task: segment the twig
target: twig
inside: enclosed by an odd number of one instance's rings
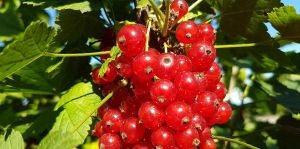
[[[259,148],[254,146],[238,140],[225,137],[221,136],[213,136],[214,140],[215,139],[226,141],[235,143],[249,148],[252,149],[259,149]]]

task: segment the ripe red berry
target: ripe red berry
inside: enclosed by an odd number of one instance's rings
[[[194,99],[197,94],[199,89],[199,85],[193,73],[191,72],[180,72],[176,77],[174,81],[174,85],[175,85],[178,91],[178,99],[180,100],[184,100],[188,103],[189,103],[194,100]]]
[[[172,21],[177,21],[181,19],[188,11],[189,5],[188,7],[188,3],[184,0],[174,0],[171,4],[170,6],[171,10],[171,15],[170,17]]]
[[[194,114],[192,118],[191,125],[192,126],[198,130],[200,132],[202,132],[206,126],[206,122],[204,118],[200,115],[198,114]]]
[[[155,73],[157,77],[159,77],[161,79],[170,79],[170,80],[174,78],[177,74],[179,69],[179,64],[175,55],[174,54],[166,53],[164,54],[160,54],[162,55],[158,56],[158,65],[156,73]]]
[[[110,109],[110,106],[106,103],[104,104],[100,107],[98,108],[97,112],[97,116],[102,119],[103,115]]]
[[[143,137],[145,133],[145,128],[140,124],[138,119],[133,117],[129,117],[131,118],[126,119],[122,125],[120,130],[120,134],[124,142],[129,144],[133,144],[139,142]]]
[[[102,121],[104,125],[104,128],[105,132],[114,133],[116,133],[120,131],[120,128],[124,119],[123,118],[123,117],[120,111],[112,109],[108,110],[104,115]]]
[[[200,146],[201,149],[216,149],[216,145],[213,139],[211,138],[208,139],[203,141]]]
[[[211,24],[204,23],[199,25],[198,26],[198,30],[199,34],[198,37],[198,41],[206,42],[210,44],[213,44],[215,41],[216,37],[214,31],[215,33],[215,31]]]
[[[121,63],[117,63],[116,66],[117,70],[119,75],[125,78],[129,78],[131,77],[133,72],[132,73],[132,68],[131,64]]]
[[[147,80],[151,79],[154,75],[157,69],[158,62],[157,61],[157,57],[152,53],[147,52],[143,52],[136,57],[135,58],[132,64],[132,68],[135,75],[141,79],[143,80]]]
[[[176,132],[176,142],[178,146],[179,147],[183,149],[187,149],[198,148],[196,147],[200,145],[200,140],[198,132],[196,128],[190,127],[186,129],[185,130]]]
[[[195,98],[195,103],[192,104],[193,111],[198,113],[204,117],[204,118],[208,118],[213,116],[217,111],[218,110],[219,102],[218,102],[216,94],[212,92],[206,91],[207,92],[201,93]]]
[[[193,69],[200,72],[208,70],[214,61],[216,57],[216,51],[213,45],[211,44],[201,42],[193,44],[191,48],[189,49],[187,54],[190,59],[191,60],[193,65]]]
[[[99,85],[107,83],[107,81],[106,81],[102,78],[99,76],[99,71],[100,67],[96,67],[92,72],[91,74],[93,82],[96,84],[100,84]]]
[[[158,57],[160,54],[161,53],[157,50],[153,48],[149,48],[148,52],[152,54],[153,55]]]
[[[174,85],[171,81],[163,79],[161,80],[159,80],[153,84],[150,90],[150,93],[152,101],[156,104],[160,106],[164,106],[168,105],[174,101],[175,101],[177,93],[177,91]]]
[[[211,67],[210,67],[208,71],[205,72],[205,77],[207,78],[208,84],[207,88],[210,90],[213,90],[216,86],[220,80],[221,78],[221,73],[222,71],[220,65],[216,63],[213,63]]]
[[[153,83],[151,79],[146,80],[142,80],[138,77],[134,75],[135,76],[132,76],[130,83],[130,88],[134,93],[135,97],[139,100],[142,99],[146,99],[145,97],[149,97],[148,99],[150,99],[149,89],[151,87]]]
[[[198,94],[203,92],[206,91],[208,83],[207,79],[206,78],[204,73],[202,72],[194,72],[194,75],[199,85]]]
[[[101,85],[104,84],[114,81],[117,76],[117,71],[115,67],[113,65],[109,64],[106,72],[105,72],[103,77],[100,77],[99,75],[99,71],[100,67],[95,68],[92,72],[92,78],[94,83],[97,84]]]
[[[118,32],[117,39],[117,44],[122,52],[126,55],[131,56],[135,56],[143,51],[144,49],[146,39],[144,31],[141,28],[141,27],[134,25],[125,25],[125,26],[121,28],[122,29]]]
[[[190,124],[192,119],[192,111],[190,106],[183,102],[176,102],[171,104],[166,108],[165,115],[165,121],[167,125],[168,126],[176,130],[183,130],[187,128]]]
[[[137,116],[138,110],[138,106],[136,102],[135,104],[135,100],[132,98],[134,97],[128,96],[127,97],[125,100],[122,100],[119,106],[119,108],[120,112],[124,115],[122,116],[128,117]]]
[[[176,36],[177,40],[181,43],[187,44],[191,44],[195,42],[196,41],[198,37],[197,38],[198,34],[198,28],[196,24],[192,21],[185,21],[187,22],[183,22],[178,25],[176,29]]]
[[[136,144],[135,144],[132,149],[152,149],[153,148],[151,144],[146,142],[140,142]]]
[[[98,138],[99,138],[103,135],[105,131],[104,130],[104,126],[102,121],[98,121],[100,122],[97,122],[95,126],[93,131],[93,135],[97,137]]]
[[[200,132],[199,136],[200,134],[200,140],[206,140],[210,138],[211,138],[212,134],[211,133],[211,128],[207,127],[206,126],[202,132]]]
[[[102,135],[100,139],[99,140],[99,149],[118,149],[122,148],[122,143],[118,135],[110,133],[105,133],[107,134]]]
[[[177,56],[177,60],[179,64],[179,68],[178,72],[187,71],[192,71],[192,63],[191,61],[187,56],[183,55],[177,55],[176,58]]]
[[[154,131],[153,132],[151,135],[151,141],[154,147],[157,148],[161,148],[165,149],[169,148],[175,144],[174,135],[174,134],[171,129],[165,127],[161,127]]]
[[[226,95],[227,91],[225,84],[221,82],[219,82],[214,89],[215,90],[212,90],[218,97],[219,102],[222,102]]]
[[[141,120],[144,127],[149,129],[154,130],[160,127],[164,121],[164,111],[152,103],[150,102],[144,102],[140,107],[138,113],[139,119]]]
[[[223,124],[227,122],[230,118],[232,114],[232,109],[230,105],[226,102],[221,102],[217,112],[216,115],[216,123],[219,124]]]

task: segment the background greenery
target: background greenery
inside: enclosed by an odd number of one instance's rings
[[[53,57],[48,53],[83,53],[99,51],[98,44],[91,45],[96,39],[104,39],[103,30],[108,27],[114,25],[118,28],[127,20],[133,22],[137,21],[135,0],[67,0],[63,1],[53,0],[1,0],[0,5],[0,41],[5,45],[0,47],[0,149],[45,148],[49,149],[66,148],[97,148],[97,140],[89,134],[95,120],[95,111],[101,104],[101,97],[94,93],[90,80],[89,74],[94,63],[90,63],[92,57]],[[300,43],[300,16],[293,6],[285,6],[278,0],[204,0],[189,13],[188,17],[200,23],[212,18],[214,25],[218,27],[216,45],[229,45],[229,48],[221,48],[217,49],[218,61],[223,65],[224,81],[228,85],[229,93],[226,98],[233,103],[234,113],[231,121],[226,125],[214,127],[213,134],[239,139],[260,148],[275,148],[291,149],[300,148],[300,53],[294,52],[283,52],[278,49],[293,42]],[[45,11],[46,7],[57,10],[58,15],[55,19],[55,24],[48,25],[50,17]],[[232,143],[218,141],[218,148],[244,148]],[[268,21],[279,33],[276,37],[272,37],[268,34],[266,25]],[[138,4],[139,9],[148,7],[148,0],[141,0]],[[232,44],[242,44],[235,48],[230,48]],[[196,0],[189,0],[190,5]]]

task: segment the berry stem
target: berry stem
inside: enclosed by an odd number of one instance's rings
[[[188,10],[189,12],[193,9],[204,0],[198,0],[192,4],[189,8]]]
[[[165,42],[164,45],[164,53],[168,53],[168,46]]]
[[[162,32],[163,37],[166,37],[168,34],[169,23],[170,11],[170,0],[165,0],[166,10],[166,18],[165,16],[164,26]]]
[[[158,17],[159,15],[161,19],[164,20],[165,19],[165,15],[163,13],[157,6],[153,0],[148,0],[152,7],[155,13],[155,15],[156,13]],[[157,18],[158,20],[160,19],[158,18]]]
[[[233,44],[219,45],[215,45],[215,48],[221,49],[222,48],[232,48],[247,47],[252,47],[260,45],[266,42],[260,42],[258,43],[252,43],[238,44]]]
[[[94,56],[103,55],[110,54],[110,51],[102,51],[100,52],[81,53],[76,53],[64,54],[58,53],[46,52],[45,51],[44,56],[55,57],[79,57],[90,56]]]
[[[148,23],[146,36],[146,40],[145,51],[148,51],[149,49],[150,33],[151,26],[151,22],[149,19]]]
[[[226,141],[232,142],[237,144],[242,145],[251,149],[259,149],[259,148],[254,146],[238,140],[237,139],[233,139],[221,136],[213,136],[214,140],[215,139]]]

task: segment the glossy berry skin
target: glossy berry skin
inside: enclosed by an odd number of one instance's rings
[[[112,64],[108,65],[107,71],[105,72],[103,77],[100,77],[99,75],[99,71],[100,67],[98,67],[93,70],[91,76],[92,74],[92,79],[95,84],[103,85],[104,84],[114,81],[117,76],[117,72],[116,68],[112,65],[110,65]]]
[[[132,73],[132,68],[131,64],[125,63],[117,63],[116,66],[118,73],[118,74],[124,78],[129,78],[131,77],[133,72]]]
[[[124,25],[126,26],[122,27],[120,31],[118,32],[116,42],[117,40],[117,44],[120,49],[124,54],[132,57],[137,55],[143,51],[144,49],[146,38],[144,31],[139,27],[135,25]]]
[[[177,39],[180,43],[189,44],[191,44],[195,42],[196,41],[197,41],[198,32],[198,28],[196,24],[195,25],[194,21],[186,21],[181,23],[177,26],[176,30],[176,34],[175,34]]]
[[[216,86],[220,80],[222,75],[221,76],[222,71],[220,65],[216,63],[213,63],[211,67],[210,67],[208,71],[205,72],[205,77],[207,78],[208,84],[207,88],[210,90],[213,90]]]
[[[138,116],[137,115],[138,111],[138,107],[139,108],[137,104],[133,98],[133,97],[128,96],[126,99],[121,101],[119,107],[119,109],[123,116],[128,117]]]
[[[202,72],[194,72],[194,75],[197,81],[199,86],[198,93],[198,94],[203,92],[206,91],[208,84],[207,78],[206,78],[204,73]]]
[[[166,53],[165,53],[158,56],[158,65],[156,73],[156,76],[160,78],[161,79],[170,79],[170,80],[174,78],[177,74],[179,69],[179,64],[175,55],[174,54]]]
[[[186,71],[182,72],[180,72],[176,77],[174,81],[174,85],[175,85],[178,91],[178,98],[179,100],[183,100],[187,102],[187,103],[191,103],[193,101],[199,90],[199,85],[194,75],[194,73]]]
[[[144,102],[140,107],[138,113],[139,119],[141,120],[144,127],[149,129],[154,130],[158,128],[163,125],[164,119],[164,111],[160,108],[154,104],[150,102]]]
[[[121,137],[125,143],[132,144],[139,142],[143,137],[145,132],[145,128],[140,124],[138,119],[133,117],[129,117],[129,118],[125,120],[121,127],[120,132]]]
[[[227,91],[225,84],[221,82],[220,81],[212,91],[218,96],[219,103],[220,102],[222,102],[226,95]]]
[[[107,132],[112,133],[116,133],[120,131],[120,128],[124,119],[120,111],[112,109],[108,110],[104,115],[102,121],[104,125],[104,130]]]
[[[196,114],[193,115],[191,123],[191,126],[197,129],[199,133],[200,132],[201,132],[205,129],[206,125],[206,120],[200,115],[196,113]]]
[[[166,106],[175,101],[176,100],[177,90],[174,85],[171,81],[164,79],[160,79],[162,80],[159,80],[153,84],[150,90],[150,93],[152,101],[159,106]]]
[[[104,126],[102,121],[98,121],[100,122],[97,122],[95,126],[93,131],[93,135],[97,137],[98,138],[99,138],[103,135],[105,131],[104,130]]]
[[[140,142],[140,143],[135,144],[132,149],[152,149],[153,148],[151,144],[149,143],[144,142]]]
[[[196,128],[190,127],[186,129],[185,130],[176,132],[176,144],[177,144],[179,148],[186,149],[193,149],[200,145],[200,140],[198,132]]]
[[[215,31],[211,24],[204,23],[199,25],[198,26],[198,33],[199,31],[198,37],[198,41],[210,43],[208,44],[214,44],[216,38]]]
[[[122,143],[120,137],[118,135],[110,133],[105,133],[107,134],[103,134],[99,140],[99,149],[118,149],[122,148]]]
[[[211,138],[208,139],[203,141],[200,146],[201,149],[216,149],[216,145],[213,139]]]
[[[157,58],[153,53],[147,52],[143,52],[136,57],[135,58],[132,64],[132,68],[135,75],[140,79],[144,80],[148,80],[152,78],[154,75],[157,69],[158,64],[157,59]]]
[[[193,111],[202,115],[205,119],[211,117],[217,112],[219,104],[218,99],[215,93],[209,91],[205,91],[207,92],[201,93],[195,98],[195,103],[192,104]]]
[[[227,122],[230,118],[232,114],[232,109],[230,105],[226,102],[221,102],[217,112],[216,115],[216,123],[219,124],[223,124]]]
[[[171,129],[170,129],[166,127],[161,127],[154,131],[153,132],[151,135],[151,141],[153,146],[157,148],[160,148],[158,147],[165,149],[165,148],[167,149],[171,147],[169,146],[173,146],[175,144],[174,135],[174,134]]]
[[[192,62],[193,66],[193,70],[201,72],[204,71],[208,70],[210,68],[216,57],[216,51],[213,45],[211,44],[200,42],[193,44],[191,48],[188,51],[187,55],[190,59]]]
[[[202,132],[200,132],[199,136],[200,134],[200,140],[206,140],[210,138],[211,138],[212,134],[211,133],[211,128],[207,127],[206,126]]]
[[[98,108],[97,112],[97,116],[102,119],[103,115],[110,109],[110,105],[109,107],[108,103],[103,104],[101,107]]]
[[[187,15],[188,9],[189,7],[187,2],[184,0],[175,0],[171,3],[170,7],[171,11],[171,20],[176,21],[180,20],[186,13]]]
[[[176,103],[172,103],[166,108],[165,113],[165,121],[167,125],[168,126],[176,130],[182,130],[186,129],[190,125],[192,118],[192,111],[190,106],[183,102],[174,102]]]
[[[191,60],[186,56],[184,55],[177,55],[176,58],[177,56],[178,65],[179,63],[179,68],[178,72],[187,71],[192,71],[192,64]]]

